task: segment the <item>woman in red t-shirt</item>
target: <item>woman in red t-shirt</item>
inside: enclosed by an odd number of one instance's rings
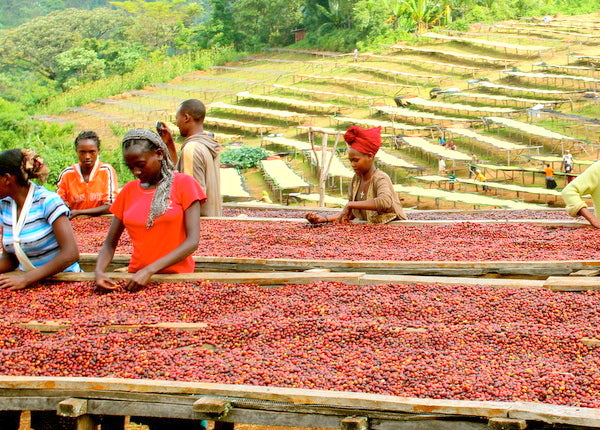
[[[104,273],[114,255],[116,247],[125,228],[129,234],[133,245],[133,252],[128,271],[136,274],[124,285],[127,290],[135,290],[145,286],[154,273],[192,273],[194,269],[194,262],[191,255],[198,247],[199,237],[200,204],[206,199],[206,195],[198,183],[190,176],[173,172],[173,165],[168,155],[168,151],[159,135],[152,131],[143,129],[133,129],[126,134],[122,143],[124,161],[137,179],[126,184],[118,195],[110,210],[114,215],[107,237],[100,251],[95,270],[96,286],[106,289],[114,289],[118,286]]]

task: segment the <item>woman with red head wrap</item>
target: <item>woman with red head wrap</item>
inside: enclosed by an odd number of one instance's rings
[[[353,219],[365,220],[372,223],[386,223],[397,219],[404,220],[406,217],[389,176],[374,165],[374,158],[381,145],[381,126],[369,129],[362,129],[356,126],[351,126],[345,134],[344,138],[349,146],[348,157],[355,172],[349,191],[348,199],[349,201],[340,214],[328,217],[313,213],[306,214],[308,221],[314,224],[328,222],[347,222]]]

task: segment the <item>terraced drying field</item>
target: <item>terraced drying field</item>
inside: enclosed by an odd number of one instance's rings
[[[310,156],[310,139],[320,144],[326,132],[331,144],[336,133],[343,132],[349,125],[382,126],[385,154],[378,163],[400,187],[405,206],[424,208],[514,207],[508,200],[529,203],[520,209],[562,205],[558,192],[544,190],[542,164],[550,162],[558,173],[559,190],[567,181],[560,173],[562,153],[569,148],[574,154],[576,174],[597,158],[596,146],[600,135],[598,101],[585,91],[600,87],[599,50],[597,46],[600,31],[592,25],[594,16],[582,17],[558,17],[546,25],[525,21],[473,26],[467,34],[439,29],[420,35],[415,43],[381,46],[378,53],[360,52],[356,62],[351,54],[278,49],[248,58],[243,62],[192,73],[166,83],[158,82],[142,90],[131,91],[65,112],[59,120],[76,122],[78,130],[93,129],[101,133],[110,148],[119,144],[120,131],[133,127],[152,127],[157,119],[173,123],[177,104],[188,98],[199,98],[209,106],[205,128],[216,133],[223,145],[261,145],[281,155],[287,163],[276,171],[252,170],[226,176],[222,192],[225,200],[253,200],[267,190],[273,201],[290,204],[313,204],[318,181],[314,158]],[[349,178],[344,152],[334,157],[341,167],[330,172],[327,191],[333,205],[343,203]],[[491,183],[488,194],[468,180],[467,163],[476,163]],[[437,193],[447,189],[447,172],[455,170],[460,182],[455,192]],[[438,142],[442,138],[455,142],[456,150],[444,149]],[[448,170],[438,173],[438,159],[444,159]],[[295,174],[301,181],[289,181]],[[310,189],[299,184],[310,183]]]

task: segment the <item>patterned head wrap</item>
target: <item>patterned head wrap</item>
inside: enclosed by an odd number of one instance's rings
[[[47,179],[50,171],[44,162],[44,160],[35,152],[31,150],[27,149],[22,149],[22,162],[21,169],[24,178],[29,179],[38,179],[40,183],[44,183]]]
[[[147,144],[147,150],[160,149],[163,153],[163,158],[161,164],[161,178],[158,183],[154,194],[149,213],[146,227],[149,228],[154,224],[154,220],[162,215],[167,209],[169,202],[171,187],[174,175],[173,173],[174,165],[170,158],[168,149],[166,145],[158,134],[150,130],[144,129],[131,129],[124,137],[122,143],[122,150],[136,143],[130,141],[146,140]]]

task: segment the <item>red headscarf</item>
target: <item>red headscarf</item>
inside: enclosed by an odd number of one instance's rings
[[[369,129],[362,129],[357,126],[351,126],[346,132],[344,136],[345,140],[351,148],[365,154],[371,154],[375,155],[381,146],[381,127],[376,127]]]

